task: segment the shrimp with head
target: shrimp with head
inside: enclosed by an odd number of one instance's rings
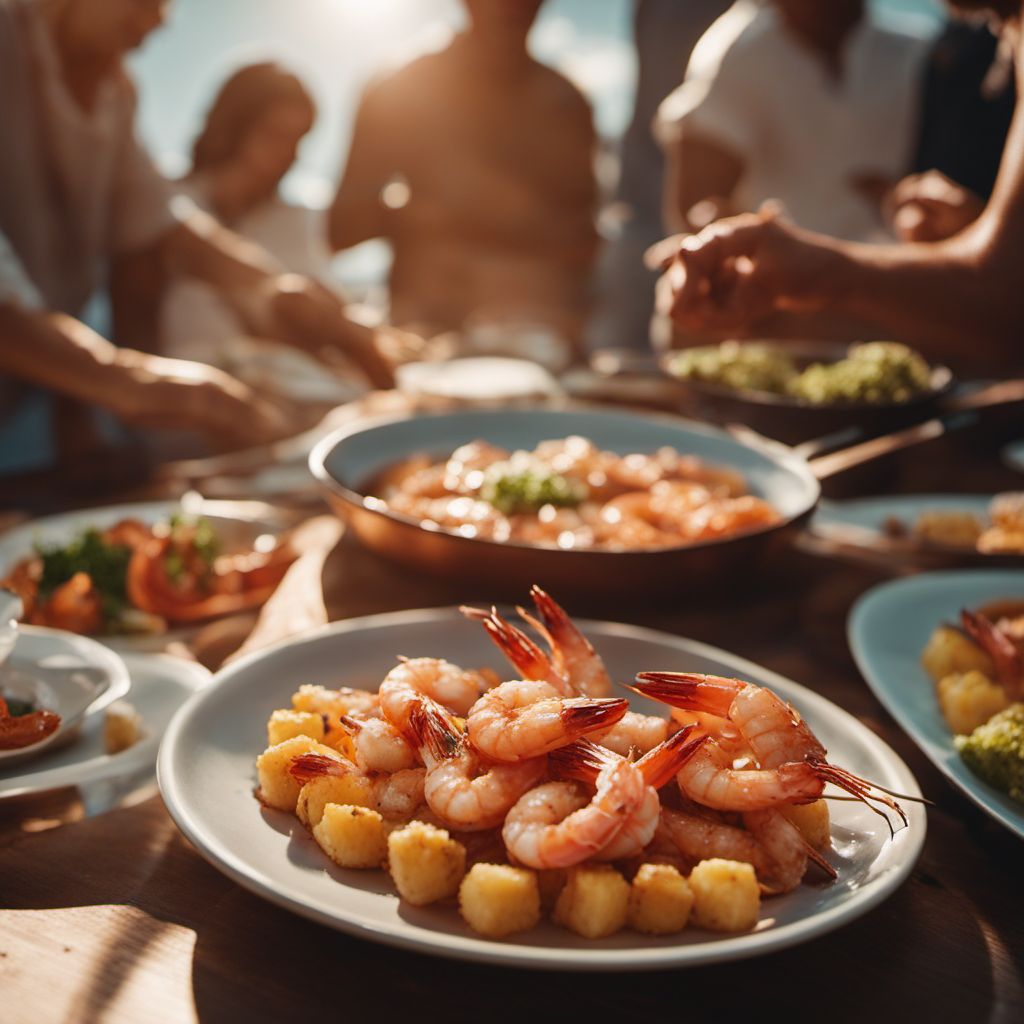
[[[757,763],[753,769],[732,770],[727,750],[716,750],[713,743],[687,763],[677,777],[683,794],[695,801],[722,810],[754,811],[796,802],[809,802],[822,796],[825,784],[830,782],[854,796],[889,822],[887,814],[874,804],[878,803],[895,812],[906,826],[909,819],[890,793],[825,760],[827,751],[795,709],[768,689],[737,679],[692,673],[645,672],[638,674],[635,689],[643,695],[684,710],[703,712],[726,719],[739,733]]]

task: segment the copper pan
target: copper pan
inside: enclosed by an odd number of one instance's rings
[[[700,595],[707,587],[745,580],[767,556],[787,545],[811,515],[821,495],[820,480],[844,470],[973,422],[980,409],[1024,400],[1024,381],[1012,381],[973,393],[946,416],[812,460],[781,444],[753,437],[739,439],[724,431],[680,418],[594,408],[485,410],[378,420],[340,429],[320,442],[310,455],[310,467],[334,509],[365,547],[410,569],[460,583],[495,598],[519,597],[535,582],[558,594],[583,598],[591,605],[607,599]],[[541,441],[575,434],[585,436],[602,448],[623,454],[652,451],[666,445],[744,474],[751,492],[768,500],[782,515],[779,523],[759,531],[696,544],[641,551],[564,550],[464,536],[388,510],[382,501],[362,489],[383,469],[417,453],[443,457],[468,440],[481,439],[509,449],[532,448]]]

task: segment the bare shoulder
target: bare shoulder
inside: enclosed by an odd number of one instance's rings
[[[563,117],[574,122],[581,127],[589,127],[592,122],[592,106],[581,90],[563,74],[548,65],[533,60],[533,94],[547,107],[557,112]]]
[[[418,94],[423,90],[434,90],[440,79],[446,76],[450,63],[444,50],[424,54],[396,67],[385,68],[372,77],[364,89],[363,96],[365,101],[383,105],[396,101],[402,101],[411,94]]]

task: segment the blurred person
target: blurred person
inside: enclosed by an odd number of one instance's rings
[[[780,310],[802,317],[828,308],[873,324],[879,333],[916,343],[928,356],[1003,372],[1020,363],[1020,345],[1024,332],[1024,301],[1021,290],[1021,268],[1024,264],[1024,112],[1017,106],[992,196],[979,216],[963,230],[939,242],[868,246],[837,239],[792,225],[771,208],[722,220],[693,235],[671,242],[676,251],[659,286],[659,303],[683,329],[713,329],[745,334],[755,331],[760,320]],[[1001,20],[1001,38],[1014,54],[1018,91],[1024,74],[1024,0],[957,0],[956,9],[983,11]]]
[[[169,186],[156,171],[134,134],[135,91],[123,64],[124,57],[164,22],[166,0],[0,0],[0,204],[0,372],[5,379],[4,412],[11,412],[13,379],[85,400],[133,422],[199,429],[221,442],[257,441],[289,430],[289,424],[237,380],[200,364],[161,359],[110,345],[76,319],[102,279],[111,254],[155,247],[168,266],[214,284],[252,318],[274,328],[297,344],[327,344],[376,358],[364,334],[345,323],[338,300],[306,278],[289,274],[261,248],[234,235],[194,207],[176,216]]]
[[[986,21],[956,19],[948,23],[932,49],[926,70],[914,173],[901,181],[887,198],[883,207],[897,237],[903,241],[938,241],[956,234],[978,217],[992,193],[1016,101],[1012,60]]]
[[[441,52],[421,57],[393,74],[370,83],[360,103],[347,164],[329,215],[330,244],[343,250],[372,238],[387,238],[394,251],[389,283],[391,323],[440,330],[463,328],[471,318],[543,323],[574,339],[587,309],[589,278],[597,246],[595,227],[594,133],[589,104],[567,79],[529,56],[526,41],[542,0],[464,0],[469,26]]]
[[[880,207],[883,194],[911,169],[923,70],[928,50],[928,37],[900,31],[877,22],[862,0],[772,0],[737,0],[696,45],[683,83],[659,107],[657,131],[669,155],[665,195],[666,219],[674,230],[696,230],[720,216],[757,209],[764,200],[774,199],[800,226],[859,241],[891,241]]]
[[[312,97],[297,75],[274,63],[259,63],[240,68],[228,77],[217,93],[193,146],[190,172],[177,184],[182,193],[233,231],[259,245],[283,264],[329,286],[329,251],[326,244],[325,211],[289,204],[280,196],[279,185],[295,162],[301,142],[314,124],[317,111]],[[366,378],[349,361],[326,373],[323,362],[271,338],[253,337],[251,327],[226,298],[205,282],[180,276],[164,285],[159,318],[159,350],[166,355],[206,361],[239,376],[242,380],[289,394],[336,404],[366,390]]]
[[[713,21],[730,5],[728,0],[634,0],[633,36],[637,59],[637,83],[632,118],[621,143],[619,177],[612,211],[614,236],[604,245],[599,261],[594,312],[587,330],[587,347],[593,349],[612,347],[646,348],[657,273],[644,267],[643,253],[667,232],[663,221],[664,153],[650,129],[660,103],[682,80],[693,47]]]

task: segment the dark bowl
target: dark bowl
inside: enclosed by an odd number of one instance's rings
[[[936,412],[940,401],[954,385],[954,376],[946,366],[932,364],[929,389],[901,402],[872,403],[856,402],[817,405],[797,398],[765,391],[732,389],[721,385],[679,377],[671,371],[670,364],[675,355],[675,350],[660,357],[660,367],[679,387],[685,408],[711,422],[721,424],[742,424],[767,437],[793,446],[855,429],[866,438],[887,433],[929,418]],[[846,357],[848,348],[845,343],[792,341],[779,342],[747,341],[739,344],[765,344],[783,349],[802,367],[816,362],[833,363]]]
[[[603,410],[555,411],[548,409],[474,411],[382,421],[336,432],[319,444],[310,457],[311,471],[324,487],[329,502],[364,546],[415,571],[470,584],[494,598],[520,599],[534,582],[561,594],[599,600],[687,593],[699,598],[707,587],[746,577],[764,556],[788,542],[814,508],[820,493],[818,482],[802,460],[787,451],[744,445],[722,431],[679,419]],[[759,531],[697,544],[639,551],[571,550],[469,537],[390,511],[380,499],[364,492],[365,485],[388,467],[416,453],[446,458],[460,444],[479,438],[509,449],[532,448],[544,439],[583,435],[604,449],[626,454],[669,446],[744,473],[750,491],[768,500],[782,514],[780,523]]]

